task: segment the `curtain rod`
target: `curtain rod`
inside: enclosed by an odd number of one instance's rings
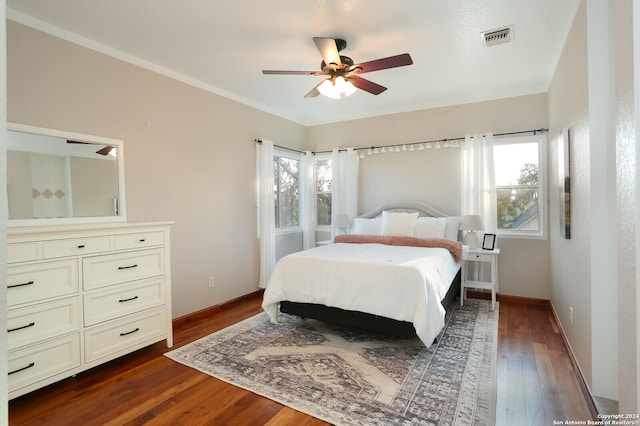
[[[442,142],[447,142],[464,141],[466,137],[458,137],[454,138],[448,138],[433,140],[419,142],[401,143],[385,145],[363,147],[359,147],[353,148],[354,151],[365,150],[380,148],[392,148],[406,146],[404,147],[410,146]],[[535,135],[539,133],[545,133],[549,130],[546,128],[541,128],[537,129],[520,131],[508,132],[493,134],[494,137],[506,136],[513,135],[531,133]],[[333,151],[313,151],[312,154],[323,154],[330,153]],[[340,153],[346,151],[346,149],[339,149]]]
[[[464,141],[466,137],[458,137],[454,138],[446,138],[419,142],[403,143],[375,146],[359,147],[353,148],[355,151],[382,148],[392,148],[404,146],[409,146],[442,142],[449,142]],[[548,128],[541,128],[537,129],[499,133],[493,134],[493,136],[497,137],[531,133],[535,135],[539,133],[544,133],[548,132]],[[276,147],[305,155],[305,152],[294,149],[276,145],[273,146]],[[331,153],[333,151],[312,151],[311,155]],[[255,142],[261,144],[261,140],[255,138]],[[347,149],[339,149],[338,152],[345,152]]]
[[[306,152],[297,150],[295,149],[282,146],[273,144],[273,146],[280,149],[286,150],[300,154],[302,154],[306,155]],[[254,142],[260,144],[262,144],[262,140],[258,139],[254,139]]]

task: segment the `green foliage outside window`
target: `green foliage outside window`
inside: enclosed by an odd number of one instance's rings
[[[517,229],[524,221],[533,217],[538,213],[538,188],[539,184],[538,165],[533,163],[525,163],[520,170],[520,175],[517,180],[517,185],[505,185],[496,187],[497,203],[498,229]]]
[[[274,156],[274,172],[275,224],[276,228],[282,228],[299,226],[299,164],[298,160],[282,157]]]
[[[331,208],[332,202],[332,161],[329,159],[325,160],[316,160],[316,198],[317,220],[317,225],[331,225],[331,219],[332,212]]]

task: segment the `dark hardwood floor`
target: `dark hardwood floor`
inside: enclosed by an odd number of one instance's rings
[[[10,425],[213,425],[326,425],[326,423],[172,361],[162,355],[168,350],[164,343],[159,343],[83,373],[10,401],[9,406]],[[509,298],[500,302],[497,375],[498,387],[496,425],[552,425],[554,420],[592,420],[596,414],[589,397],[585,394],[552,312],[548,304],[535,301],[528,303]],[[261,293],[256,293],[216,308],[174,321],[174,347],[178,347],[260,312]]]

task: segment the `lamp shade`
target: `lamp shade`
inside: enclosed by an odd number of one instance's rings
[[[461,230],[476,231],[480,231],[485,229],[482,219],[480,215],[464,215],[461,221],[459,228]]]
[[[348,215],[346,214],[336,214],[335,219],[333,226],[337,228],[347,228],[351,226],[351,223]]]

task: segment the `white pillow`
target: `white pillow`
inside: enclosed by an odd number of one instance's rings
[[[433,217],[419,217],[416,221],[414,227],[414,236],[420,238],[444,238],[446,225],[447,225],[446,218],[442,217],[437,218]]]
[[[383,211],[382,216],[382,235],[397,236],[413,236],[415,223],[418,216],[418,212],[412,213],[403,213]]]
[[[462,218],[458,216],[450,216],[446,217],[446,221],[445,238],[454,241],[458,241],[458,235],[460,223]]]
[[[354,220],[352,234],[375,235],[382,235],[382,217],[378,217],[370,219],[368,218],[360,218],[356,217]]]

